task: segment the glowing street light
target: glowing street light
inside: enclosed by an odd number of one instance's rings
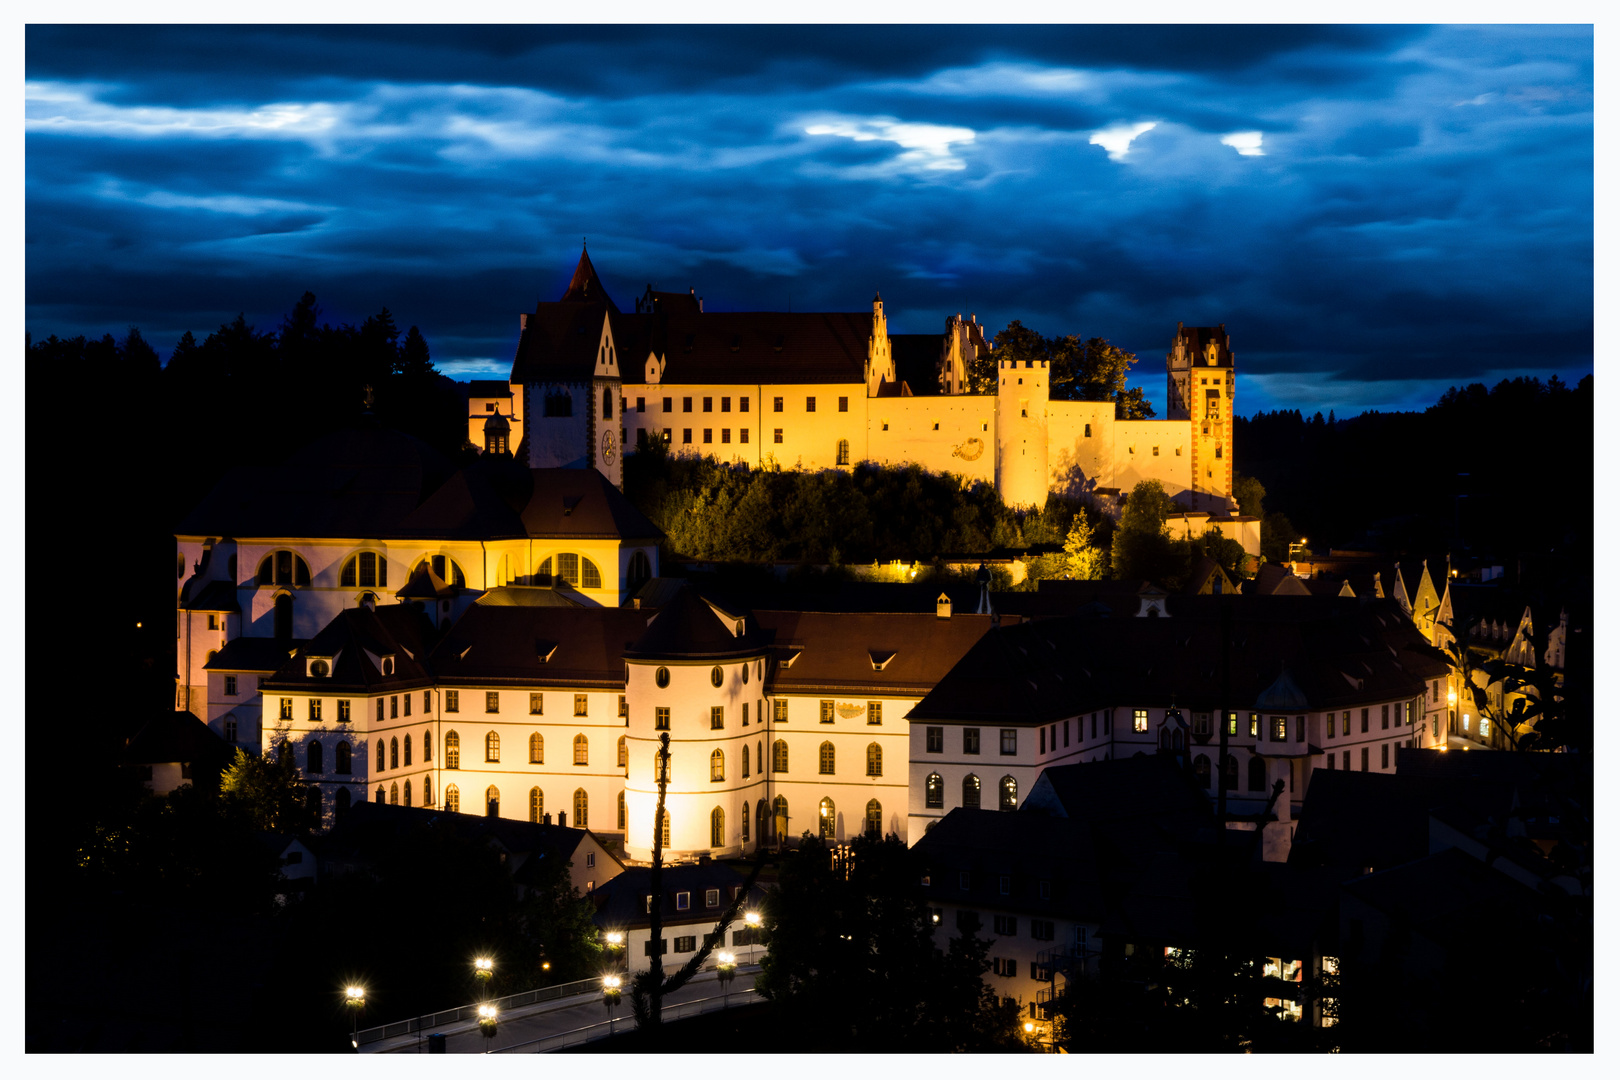
[[[498,1023],[498,1007],[492,1003],[486,1003],[478,1006],[477,1012],[479,1017],[479,1028],[486,1039],[492,1039],[496,1034]]]
[[[744,921],[749,930],[749,963],[753,962],[755,958],[755,949],[757,942],[757,934],[762,924],[762,918],[759,912],[750,910],[744,914]]]
[[[358,1046],[357,1034],[358,1030],[358,1017],[360,1012],[364,1007],[365,991],[363,987],[358,985],[349,985],[345,991],[345,1005],[350,1009],[352,1021],[351,1028],[351,1046],[357,1050]]]
[[[737,971],[736,957],[733,953],[724,951],[718,954],[717,977],[722,986],[725,1005],[729,1005],[729,984],[735,978]]]
[[[620,1004],[622,980],[618,974],[609,974],[603,978],[603,998],[604,1006],[608,1012],[610,1028],[610,1038],[613,1033],[615,1019],[613,1010]]]
[[[493,970],[493,960],[485,957],[480,957],[474,959],[475,977],[486,988],[492,978]]]

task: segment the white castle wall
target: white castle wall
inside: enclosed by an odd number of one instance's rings
[[[998,399],[990,395],[905,397],[870,399],[868,403],[868,457],[879,464],[900,466],[916,464],[933,471],[958,474],[973,480],[995,483],[995,439]]]

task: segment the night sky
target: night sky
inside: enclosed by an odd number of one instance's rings
[[[420,325],[441,371],[460,379],[507,374],[522,312],[561,294],[584,238],[610,294],[626,309],[645,286],[703,294],[708,310],[863,310],[881,288],[893,332],[939,332],[946,314],[975,312],[992,333],[1014,318],[1043,332],[1102,336],[1142,356],[1136,376],[1163,415],[1163,359],[1176,324],[1228,324],[1239,366],[1238,410],[1423,408],[1451,384],[1529,373],[1575,379],[1593,369],[1593,37],[1589,27],[704,27],[166,28],[32,27],[26,33],[26,325],[36,337],[141,330],[166,359],[183,330],[202,337],[239,313],[267,331],[310,289],[330,322],[359,322],[386,304],[402,326]]]

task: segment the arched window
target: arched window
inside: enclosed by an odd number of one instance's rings
[[[400,767],[399,762],[399,747],[397,738],[392,738],[390,742],[389,759],[390,757],[390,768],[396,769]]]
[[[347,560],[343,565],[340,576],[340,587],[378,588],[387,586],[387,558],[372,552],[361,552]]]
[[[618,792],[617,805],[617,828],[622,831],[626,828],[627,815],[625,795],[622,789]]]
[[[671,845],[671,822],[669,813],[666,807],[663,817],[660,840],[660,844],[663,849],[667,851]]]
[[[628,765],[628,749],[626,736],[620,736],[617,742],[617,763],[619,767],[624,767]]]
[[[869,801],[866,807],[864,830],[868,836],[877,837],[882,834],[882,808],[878,800],[874,799]]]
[[[336,746],[335,752],[334,773],[346,775],[351,773],[351,745],[346,741],[340,741]]]
[[[352,797],[347,787],[341,787],[337,792],[335,799],[335,810],[338,815],[342,815],[350,808]]]
[[[1248,767],[1248,791],[1253,792],[1262,792],[1266,791],[1267,770],[1264,758],[1256,756],[1250,759]]]
[[[452,784],[445,789],[445,809],[450,812],[459,812],[459,791],[456,785]]]
[[[586,792],[582,787],[573,792],[573,810],[572,827],[579,829],[588,829],[588,797]]]
[[[1236,791],[1238,784],[1238,765],[1235,757],[1231,755],[1226,755],[1223,760],[1222,771],[1222,785],[1225,790]]]
[[[825,741],[820,745],[819,758],[819,775],[835,775],[835,749],[831,741]]]
[[[375,802],[380,805],[386,803],[386,791],[380,784],[375,793]]]
[[[379,737],[377,742],[376,767],[378,772],[386,770],[386,746],[383,740]]]
[[[390,784],[389,797],[389,805],[398,805],[398,783]]]
[[[496,786],[492,785],[486,789],[485,803],[487,816],[492,817],[498,817],[500,800],[499,790]]]
[[[500,759],[500,740],[497,732],[492,730],[486,733],[485,746],[487,763],[498,763]]]
[[[928,775],[925,782],[925,808],[943,808],[944,803],[943,782],[942,776],[936,772]]]
[[[425,565],[430,567],[432,573],[448,584],[458,588],[464,588],[466,584],[465,573],[456,561],[442,554],[423,558],[413,568],[413,573]]]
[[[725,777],[725,765],[723,750],[717,749],[711,753],[711,781],[723,781]]]
[[[433,799],[432,778],[429,776],[423,778],[423,806],[433,806]]]
[[[533,823],[538,823],[542,821],[543,809],[543,791],[537,786],[530,789],[529,796],[529,820]]]
[[[310,581],[310,574],[308,565],[303,558],[290,551],[282,550],[270,553],[259,564],[257,579],[258,585],[282,585],[299,586],[308,585]]]
[[[1169,726],[1165,726],[1160,729],[1160,748],[1168,751],[1171,747],[1171,730]]]
[[[319,774],[324,771],[323,750],[321,743],[317,740],[309,743],[307,747],[307,773],[312,774]]]
[[[1003,811],[1017,810],[1017,783],[1016,778],[1010,775],[1005,775],[1001,780],[999,786],[999,808]]]
[[[1200,754],[1194,758],[1194,775],[1201,787],[1208,789],[1211,784],[1211,771],[1210,760],[1206,755]]]
[[[542,561],[536,573],[537,584],[552,584],[565,583],[575,587],[598,589],[602,587],[601,571],[592,560],[579,554],[564,552],[555,556],[556,570],[553,574],[553,558],[549,557]]]
[[[273,613],[273,635],[276,640],[283,642],[289,641],[292,637],[293,629],[293,615],[294,599],[290,593],[282,593],[275,598]]]
[[[833,800],[829,797],[825,797],[820,800],[818,815],[819,819],[819,834],[822,839],[829,840],[836,838],[836,810]]]
[[[874,742],[867,747],[866,756],[866,774],[870,777],[882,777],[882,753],[881,746]]]
[[[573,742],[573,760],[575,765],[588,765],[588,740],[585,734],[581,733],[575,736]]]
[[[1172,732],[1172,748],[1174,752],[1182,752],[1185,746],[1183,732],[1178,728]]]
[[[432,732],[429,730],[424,732],[423,737],[423,759],[424,763],[430,763],[432,760],[432,753],[431,749],[432,743]]]
[[[789,812],[788,803],[784,795],[779,795],[774,798],[772,805],[773,829],[778,835],[785,836],[789,820]]]
[[[411,782],[407,779],[403,784],[403,805],[407,807],[412,806],[412,789]]]
[[[632,554],[627,570],[626,585],[627,591],[636,591],[652,577],[650,562],[644,552],[637,551]]]
[[[976,775],[968,774],[962,780],[962,807],[970,809],[980,809],[980,782]]]
[[[724,812],[722,808],[717,806],[711,813],[711,847],[725,847]]]
[[[740,816],[741,832],[741,842],[745,845],[750,843],[750,821],[749,804],[745,801],[743,805],[742,812]]]
[[[845,466],[850,464],[850,454],[849,441],[846,439],[839,439],[837,445],[837,460],[836,464],[840,466]]]
[[[411,737],[407,733],[403,738],[403,765],[408,768],[412,765],[412,758]]]
[[[788,746],[785,740],[776,740],[773,745],[773,772],[778,773],[788,773]]]
[[[228,743],[234,745],[238,739],[238,722],[234,714],[227,714],[223,720],[223,728],[224,740]]]
[[[456,731],[447,732],[444,738],[445,758],[445,769],[459,770],[459,736]]]
[[[323,802],[321,788],[317,785],[310,785],[306,792],[306,807],[310,815],[318,826],[323,810]]]
[[[529,738],[529,763],[544,764],[544,742],[542,734],[534,731]]]
[[[750,752],[745,742],[742,748],[742,759],[741,763],[742,767],[741,774],[742,778],[747,779],[750,775]]]
[[[604,388],[602,394],[602,417],[604,420],[611,419],[613,414],[612,397],[612,392],[611,388]]]

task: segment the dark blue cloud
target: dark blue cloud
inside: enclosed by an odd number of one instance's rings
[[[623,304],[644,287],[696,288],[712,309],[858,309],[881,287],[895,330],[934,330],[948,313],[975,311],[993,330],[1015,317],[1044,331],[1102,335],[1141,354],[1139,381],[1162,397],[1161,359],[1176,321],[1228,324],[1238,351],[1244,408],[1421,405],[1450,383],[1519,370],[1580,374],[1592,365],[1592,38],[1589,28],[1084,27],[30,27],[27,32],[27,323],[34,335],[115,332],[134,324],[161,346],[243,314],[268,331],[308,288],[333,321],[358,322],[384,305],[425,332],[441,367],[455,374],[494,372],[510,360],[519,312],[561,291],[585,234],[608,287]]]

